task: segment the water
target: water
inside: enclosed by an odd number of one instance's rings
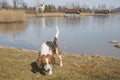
[[[60,35],[58,41],[58,43],[63,52],[65,52],[73,54],[79,54],[83,52],[89,55],[97,53],[98,54],[103,55],[107,55],[116,57],[120,57],[120,49],[116,48],[115,48],[113,44],[109,43],[112,40],[118,40],[120,43],[120,15],[114,15],[110,16],[82,16],[79,18],[72,18],[54,17],[47,17],[33,18],[29,18],[26,23],[22,24],[19,23],[15,24],[0,24],[0,45],[14,47],[20,48],[31,49],[39,50],[40,47],[43,42],[47,40],[53,40],[55,33],[55,26],[58,25],[60,30]]]

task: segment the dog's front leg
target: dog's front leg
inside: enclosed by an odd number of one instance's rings
[[[47,73],[50,75],[52,75],[52,65],[50,65],[50,71]]]

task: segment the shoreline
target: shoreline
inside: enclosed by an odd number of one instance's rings
[[[8,12],[11,14],[7,14],[7,11],[4,11],[5,10],[1,11],[1,14],[5,14],[2,16],[1,17],[0,24],[13,23],[18,23],[25,22],[27,18],[40,17],[65,17],[65,13],[59,12],[55,12],[51,13],[47,12],[49,13],[40,13],[39,14],[33,13],[34,14],[27,13],[23,12],[25,11],[20,11],[21,12],[21,15],[18,16],[18,13],[19,11],[13,11],[9,10]],[[96,15],[100,16],[98,15],[102,16],[106,16],[115,15],[117,15],[115,14],[120,15],[120,13],[116,13],[102,14],[88,13],[84,13],[82,12],[78,15],[79,17],[84,16],[98,16]],[[8,17],[12,15],[13,12],[15,15],[14,19],[13,17]],[[7,18],[4,18],[4,17],[6,14]],[[70,17],[74,17],[74,15],[72,16],[67,16]]]
[[[2,49],[7,48],[12,50],[12,49],[20,51],[33,52],[37,52],[35,53],[39,52],[37,50],[33,50],[21,48],[12,47],[2,46],[0,45],[1,50]]]
[[[56,61],[54,65],[53,63],[53,75],[51,76],[46,72],[40,71],[42,70],[38,68],[36,62],[37,57],[38,59],[38,54],[35,52],[31,50],[26,50],[14,48],[0,46],[0,65],[1,63],[0,70],[0,80],[36,80],[80,80],[78,79],[85,80],[119,80],[120,78],[119,73],[120,75],[120,59],[115,59],[117,58],[103,56],[95,55],[90,56],[86,55],[71,55],[67,53],[65,53],[62,55],[63,61],[63,67],[60,67],[59,64],[59,60],[57,56],[55,54],[55,59]]]
[[[55,13],[41,13],[37,15],[38,14],[26,14],[27,19],[28,18],[35,17],[64,17],[65,13],[61,13],[57,12]],[[80,16],[90,16],[103,15],[109,15],[107,16],[112,15],[120,14],[120,13],[113,13],[105,14],[101,14],[89,13],[80,13]]]
[[[63,54],[66,54],[72,56],[88,56],[91,57],[92,56],[101,57],[99,56],[104,57],[109,57],[117,59],[120,59],[120,58],[113,56],[105,55],[101,55],[97,53],[92,53],[94,54],[90,55],[83,53],[76,54],[72,53],[63,52]],[[0,49],[8,49],[21,51],[30,52],[38,53],[38,51],[33,49],[29,50],[31,49],[27,49],[14,47],[2,46],[0,44]]]

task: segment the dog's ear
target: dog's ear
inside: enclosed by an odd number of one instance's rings
[[[55,57],[53,56],[51,56],[51,61],[53,65],[55,62]]]
[[[40,64],[43,65],[45,64],[45,55],[41,55],[43,56],[40,56]]]
[[[40,57],[38,57],[36,61],[37,66],[40,67]]]
[[[41,66],[44,65],[45,61],[44,63],[45,59],[45,56],[43,54],[41,57],[40,55],[36,61],[37,65]]]

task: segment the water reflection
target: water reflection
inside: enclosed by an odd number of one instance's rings
[[[57,22],[58,18],[56,17],[43,17],[39,18],[32,18],[28,20],[28,23],[31,23],[26,25],[29,26],[40,27],[45,28],[46,26],[53,27],[53,25],[57,25]]]
[[[119,25],[120,15],[116,15],[114,16],[82,16],[79,18],[72,18],[54,17],[45,17],[33,18],[29,18],[26,24],[0,24],[0,45],[10,46],[15,47],[38,50],[43,42],[47,40],[53,40],[55,33],[55,26],[58,25],[60,30],[60,35],[58,41],[59,45],[61,48],[63,52],[74,53],[79,53],[83,52],[87,54],[98,53],[102,55],[106,55],[119,56],[120,58],[120,50],[115,48],[114,47],[114,46],[109,44],[109,41],[114,40],[120,41],[120,36],[119,38],[120,33],[120,29]],[[15,38],[14,36],[15,34]]]
[[[64,20],[68,28],[69,27],[77,27],[79,24],[80,26],[81,20],[80,18],[65,18]],[[73,26],[70,25],[75,25]]]
[[[99,16],[101,15],[98,16],[94,16],[95,21],[98,23],[103,24],[107,23],[107,20],[109,20],[109,16],[108,15],[104,16]]]
[[[21,33],[25,32],[26,28],[25,23],[13,23],[9,24],[0,24],[0,33],[6,35],[12,34],[17,35]]]

